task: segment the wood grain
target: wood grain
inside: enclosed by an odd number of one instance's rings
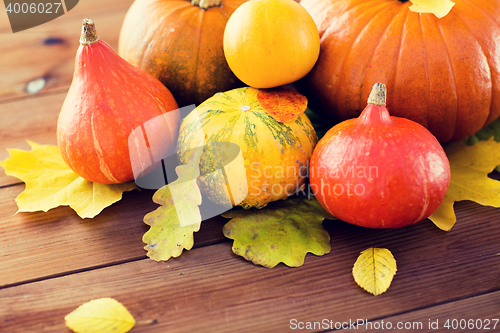
[[[11,332],[64,331],[63,317],[80,304],[93,298],[111,296],[124,303],[138,320],[157,319],[157,325],[136,328],[134,332],[190,332],[203,330],[209,327],[212,332],[277,332],[289,329],[291,318],[300,321],[320,321],[326,318],[339,321],[354,320],[358,318],[379,319],[498,290],[500,259],[497,242],[500,232],[493,219],[498,212],[470,203],[459,204],[459,213],[466,209],[474,212],[474,218],[460,216],[460,223],[449,233],[439,231],[428,221],[407,228],[391,230],[369,230],[337,221],[329,222],[327,226],[332,237],[332,252],[322,257],[308,255],[305,264],[299,268],[289,268],[281,264],[272,269],[258,267],[232,254],[229,242],[198,248],[185,253],[177,259],[162,263],[158,263],[145,259],[0,290],[0,313],[4,314],[0,330]],[[352,266],[359,252],[371,246],[387,247],[392,251],[398,263],[398,271],[392,285],[386,293],[375,297],[361,290],[354,282],[351,275]],[[104,256],[103,250],[85,256]],[[98,245],[101,238],[97,234],[94,238]]]
[[[143,190],[126,193],[121,201],[106,209],[94,219],[81,219],[69,207],[58,207],[47,212],[21,213],[14,215],[17,210],[14,198],[24,189],[24,185],[0,189],[0,289],[8,286],[93,268],[146,258],[142,236],[150,228],[142,222],[144,215],[158,207],[151,199],[154,191]],[[226,241],[222,233],[222,227],[225,221],[221,216],[203,222],[203,227],[195,236],[195,247]]]
[[[99,36],[117,51],[119,33],[124,17],[133,0],[106,0],[98,3],[91,1],[80,1],[76,7],[66,14],[54,20],[44,24],[15,34],[11,32],[8,20],[1,20],[0,30],[2,43],[0,43],[0,103],[12,99],[16,99],[33,95],[26,90],[27,84],[37,78],[45,78],[46,82],[45,87],[34,95],[44,94],[55,92],[67,91],[72,79],[75,55],[78,48],[82,22],[84,18],[88,17],[95,21]]]
[[[481,331],[486,332],[500,329],[500,291],[495,291],[489,293],[449,302],[406,313],[377,320],[359,327],[360,330],[364,329],[382,327],[387,328],[390,324],[393,328],[397,328],[398,322],[410,328],[403,331],[416,332],[430,331],[435,332],[477,332]],[[382,320],[386,323],[383,327]]]

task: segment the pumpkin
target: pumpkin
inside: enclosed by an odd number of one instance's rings
[[[316,134],[306,114],[302,113],[293,120],[284,123],[274,120],[260,105],[257,98],[258,89],[245,87],[214,95],[195,109],[182,121],[177,145],[177,150],[181,163],[187,163],[190,150],[198,146],[201,138],[205,140],[205,150],[201,159],[199,185],[210,200],[223,205],[238,204],[244,208],[262,208],[272,201],[286,198],[304,187],[308,171],[308,163],[317,140]],[[231,175],[226,175],[229,181],[241,182],[227,187],[226,182],[217,182],[217,176],[215,172],[223,167],[213,162],[219,156],[222,161],[227,153],[222,143],[231,143],[239,146],[244,166],[239,169],[235,168]],[[247,193],[239,200],[227,200],[227,192],[232,192],[232,198],[240,197],[239,193]],[[217,142],[221,148],[217,149]]]
[[[248,85],[257,88],[270,88],[291,83],[301,78],[310,71],[318,58],[320,48],[318,31],[311,17],[301,5],[292,0],[260,0],[243,3],[230,17],[225,28],[223,44],[224,48],[224,53],[230,68],[238,78]]]
[[[302,0],[301,4],[307,9],[318,27],[321,43],[320,57],[312,70],[300,84],[301,90],[308,98],[314,110],[338,121],[359,116],[373,84],[377,82],[385,83],[388,88],[388,108],[393,116],[408,118],[419,123],[429,129],[441,143],[462,139],[476,132],[500,115],[500,46],[500,1],[482,0],[469,1],[454,0],[455,5],[445,17],[438,18],[433,14],[416,13],[409,10],[411,2],[403,0]]]
[[[136,0],[129,9],[126,15],[120,32],[118,52],[125,60],[158,78],[172,93],[180,106],[194,104],[198,105],[217,92],[229,90],[243,85],[230,70],[225,59],[223,51],[223,37],[224,29],[228,19],[233,12],[244,0],[213,0],[196,2],[192,3],[186,0]]]
[[[408,119],[390,116],[386,103],[386,86],[379,83],[374,85],[368,104],[359,117],[341,122],[330,129],[317,144],[311,159],[310,177],[311,189],[320,203],[327,211],[345,222],[371,228],[391,228],[407,226],[421,221],[428,217],[439,207],[445,196],[450,182],[451,173],[448,159],[442,147],[435,137],[425,128],[419,124]]]
[[[129,138],[134,130],[144,125],[147,129],[147,139],[153,156],[166,156],[174,149],[180,120],[180,115],[175,99],[165,86],[158,80],[142,70],[129,64],[115,53],[110,46],[97,36],[94,23],[86,18],[83,22],[80,44],[76,56],[76,61],[73,79],[59,115],[57,127],[58,145],[63,159],[74,172],[89,181],[106,184],[122,183],[134,180],[134,171],[138,174],[146,170],[133,170],[130,152],[134,146],[129,148]]]

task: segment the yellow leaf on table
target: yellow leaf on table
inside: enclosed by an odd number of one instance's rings
[[[135,183],[128,183],[109,185],[93,183],[82,178],[72,171],[64,162],[57,146],[49,145],[41,145],[34,142],[28,141],[32,151],[25,151],[17,149],[8,149],[11,156],[0,163],[5,170],[6,174],[19,178],[26,184],[26,188],[16,199],[17,204],[20,212],[46,211],[59,206],[69,206],[76,211],[81,218],[92,218],[99,214],[103,209],[120,200],[123,192],[137,189]]]
[[[449,0],[410,0],[413,5],[408,8],[412,11],[418,13],[433,13],[436,17],[441,18],[447,15],[451,10],[455,3]]]
[[[361,252],[354,265],[352,272],[354,279],[357,284],[368,292],[373,294],[376,296],[384,292],[388,289],[397,270],[396,262],[392,254],[388,249],[382,248],[370,248]]]
[[[488,176],[500,162],[500,143],[491,139],[486,141],[479,141],[475,145],[471,146],[466,145],[462,142],[455,142],[444,147],[450,163],[451,175],[450,185],[443,203],[438,208],[429,218],[437,226],[443,230],[448,231],[452,228],[456,221],[456,217],[453,208],[454,201],[471,200],[480,204],[500,208],[500,182],[490,178]]]
[[[65,318],[66,326],[77,333],[106,333],[110,332],[115,333],[124,333],[129,331],[135,326],[135,320],[128,310],[119,302],[111,298],[100,298],[85,303],[69,314]]]

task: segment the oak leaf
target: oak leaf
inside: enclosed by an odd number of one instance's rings
[[[355,282],[362,288],[368,292],[376,296],[386,291],[389,287],[397,270],[396,262],[392,254],[388,249],[382,248],[370,248],[361,252],[353,267],[352,272]]]
[[[161,206],[154,211],[147,214],[144,218],[144,223],[152,227],[143,235],[143,242],[147,244],[144,249],[148,251],[147,254],[150,258],[156,261],[165,261],[171,258],[180,256],[184,249],[190,250],[194,244],[194,240],[193,233],[198,231],[201,225],[201,215],[199,207],[202,199],[201,193],[196,181],[200,174],[199,165],[201,156],[203,152],[203,147],[201,146],[188,151],[189,156],[187,164],[176,167],[176,171],[178,179],[158,190],[153,197],[153,201]]]
[[[135,320],[128,310],[119,302],[111,298],[99,298],[83,304],[65,317],[66,326],[77,333],[124,333],[130,331],[135,325]]]
[[[465,145],[462,141],[449,144],[444,147],[450,163],[451,175],[450,184],[443,202],[433,214],[429,218],[437,226],[442,230],[449,231],[454,225],[456,221],[456,217],[453,208],[454,201],[471,200],[480,204],[500,208],[500,182],[490,178],[488,176],[500,162],[500,142],[495,142],[492,138],[487,141],[480,141],[472,146]]]
[[[451,10],[455,3],[449,0],[410,0],[412,4],[409,8],[412,11],[418,13],[429,13],[434,14],[437,18],[441,18],[447,15]]]
[[[26,188],[16,199],[19,212],[47,211],[58,206],[69,206],[76,211],[81,218],[92,218],[99,214],[103,209],[120,200],[123,192],[137,189],[135,183],[126,183],[109,185],[93,183],[82,178],[72,171],[64,162],[57,146],[49,145],[41,145],[34,142],[28,141],[32,151],[26,151],[18,149],[8,149],[11,156],[0,163],[7,175],[15,176],[25,182]]]
[[[257,94],[257,99],[261,107],[272,117],[277,121],[283,123],[289,122],[294,120],[307,109],[307,98],[303,95],[292,89],[280,87],[281,88],[261,89]]]
[[[221,216],[232,219],[223,227],[224,236],[234,240],[232,249],[234,253],[241,256],[257,265],[271,268],[282,262],[291,267],[298,267],[304,263],[305,255],[310,252],[316,255],[323,255],[330,252],[331,248],[329,234],[323,227],[322,223],[324,219],[336,219],[327,212],[323,208],[315,198],[308,200],[306,196],[302,196],[272,203],[263,209],[235,210],[224,212]]]

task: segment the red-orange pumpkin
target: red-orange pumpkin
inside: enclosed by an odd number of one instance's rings
[[[226,61],[223,51],[223,35],[225,26],[229,18],[236,8],[247,0],[207,0],[194,4],[186,0],[136,0],[132,5],[127,13],[120,33],[118,53],[127,61],[151,74],[162,82],[172,93],[180,106],[194,104],[198,105],[218,92],[232,89],[243,85],[231,71]]]
[[[57,136],[59,149],[64,160],[73,171],[82,177],[93,182],[108,184],[127,182],[135,179],[129,151],[129,136],[136,128],[147,127],[147,140],[153,156],[167,156],[175,146],[180,120],[180,114],[173,96],[162,83],[144,71],[128,63],[117,55],[108,44],[98,38],[92,20],[85,19],[82,28],[82,35],[76,56],[73,80],[59,115],[57,127]],[[141,152],[149,157],[147,152]],[[152,119],[161,120],[151,122]]]
[[[386,84],[388,91],[388,106],[392,116],[405,117],[424,125],[442,142],[461,139],[474,133],[500,115],[500,1],[484,0],[465,1],[453,0],[456,4],[444,18],[438,18],[433,14],[420,14],[409,11],[410,1],[402,0],[301,0],[302,4],[312,16],[319,30],[321,45],[318,62],[301,84],[313,108],[338,120],[358,117],[374,83],[381,82]]]

